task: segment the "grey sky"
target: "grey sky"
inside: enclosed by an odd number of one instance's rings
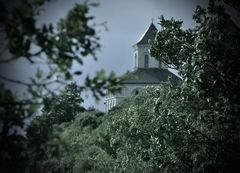
[[[173,18],[184,21],[184,28],[188,28],[194,25],[192,18],[193,12],[197,4],[206,5],[207,0],[99,0],[93,2],[99,2],[100,4],[98,7],[90,9],[90,14],[96,17],[96,23],[107,22],[108,31],[106,32],[103,27],[99,34],[101,38],[101,42],[102,46],[101,51],[97,53],[98,61],[95,61],[91,58],[84,59],[84,66],[74,68],[79,68],[85,73],[76,80],[79,84],[81,84],[86,74],[94,74],[96,70],[105,69],[107,72],[114,71],[119,75],[127,71],[132,69],[132,45],[135,44],[150,24],[151,22],[151,18],[154,18],[154,23],[159,30],[160,28],[158,24],[158,17],[163,14],[165,18]],[[69,9],[74,6],[74,2],[81,4],[82,0],[54,0],[51,2],[46,4],[46,10],[40,17],[38,22],[39,26],[43,23],[56,22],[60,17],[64,17]],[[25,65],[21,66],[13,63],[14,73],[24,76],[28,76],[30,69],[26,68],[29,63],[24,62]],[[103,101],[97,104],[91,96],[90,94],[87,100],[85,99],[84,107],[94,106],[103,111]],[[12,73],[7,74],[11,77],[17,75]]]

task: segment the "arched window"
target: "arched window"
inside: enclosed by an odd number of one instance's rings
[[[139,93],[141,89],[142,88],[135,88],[131,93],[132,96],[139,94]]]
[[[128,96],[128,88],[126,87],[122,87],[121,89],[121,93],[119,93],[123,96]]]
[[[134,63],[135,67],[137,67],[137,52],[135,55],[135,63],[134,61],[135,65]]]
[[[147,68],[149,67],[149,56],[147,55],[145,55],[145,60],[144,67]]]

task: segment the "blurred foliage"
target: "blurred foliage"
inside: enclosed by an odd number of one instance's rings
[[[79,105],[83,103],[83,99],[81,97],[81,89],[76,83],[72,83],[72,84],[66,86],[64,90],[58,95],[44,99],[44,107],[42,110],[43,114],[46,114],[47,117],[49,117],[49,123],[53,124],[57,124],[70,121],[71,120],[79,113],[84,111],[86,109]]]
[[[10,90],[7,90],[1,83],[0,88],[0,172],[23,172],[26,164],[26,153],[21,152],[25,149],[26,143],[26,139],[23,135],[24,131],[24,124],[23,120],[27,117],[26,105],[21,101],[14,97]]]
[[[1,46],[10,54],[9,56],[1,55],[0,63],[7,63],[21,59],[25,59],[34,65],[40,65],[36,72],[36,76],[31,78],[31,83],[17,82],[1,75],[1,79],[20,84],[26,85],[30,93],[35,97],[41,98],[44,95],[53,94],[52,88],[58,85],[64,85],[75,77],[79,76],[83,73],[81,70],[73,71],[73,65],[83,65],[83,57],[92,57],[97,61],[96,53],[100,48],[99,37],[95,30],[101,26],[103,30],[106,27],[104,23],[97,25],[94,21],[94,16],[89,15],[89,8],[98,6],[98,4],[86,1],[81,4],[77,4],[67,13],[66,17],[62,18],[55,24],[47,24],[37,25],[37,20],[43,10],[43,6],[46,0],[34,1],[22,0],[10,10],[4,9],[8,12],[1,17],[6,19],[1,22],[1,26],[4,32],[5,38],[5,43]],[[101,74],[100,83],[93,79],[87,78],[87,87],[90,85],[89,82],[96,87],[90,87],[97,98],[98,93],[103,93],[103,90],[107,88],[110,90],[114,91],[113,85],[117,86],[119,79],[117,80],[116,76],[112,73],[108,77],[105,73],[97,72],[96,74],[97,78],[99,73]],[[2,8],[7,7],[7,5],[1,1]],[[111,77],[116,77],[115,82]],[[42,65],[45,65],[44,71]]]
[[[93,90],[93,95],[96,99],[100,99],[101,97],[105,96],[106,93],[105,92],[106,90],[112,93],[116,93],[120,91],[121,90],[121,86],[119,85],[121,81],[121,80],[126,79],[126,76],[122,75],[122,76],[118,78],[113,71],[109,75],[109,76],[106,75],[104,70],[101,70],[96,72],[96,76],[91,79],[91,77],[87,76],[85,82],[85,86],[91,89],[92,92]]]
[[[90,88],[97,100],[104,95],[104,90],[108,89],[113,92],[119,89],[118,83],[121,79],[116,77],[114,73],[108,75],[103,72],[96,72],[96,77],[86,77],[86,85],[79,87],[75,85],[71,85],[58,96],[58,91],[82,74],[81,70],[74,71],[73,65],[78,67],[84,64],[83,57],[91,57],[97,61],[96,53],[100,48],[99,37],[96,31],[101,25],[104,29],[106,24],[95,24],[94,17],[89,14],[89,9],[97,6],[98,4],[87,1],[80,4],[76,4],[69,11],[65,17],[60,19],[56,24],[51,23],[47,24],[39,24],[38,19],[44,11],[45,5],[51,0],[22,0],[10,2],[4,1],[0,1],[1,14],[0,19],[1,35],[5,38],[1,44],[0,61],[1,65],[6,63],[11,69],[11,62],[19,61],[23,60],[28,61],[30,66],[36,67],[35,76],[33,70],[29,74],[29,82],[24,82],[24,79],[14,79],[4,75],[0,74],[1,81],[11,82],[15,85],[24,85],[27,89],[27,94],[18,99],[11,91],[6,89],[1,85],[0,89],[1,97],[1,158],[1,172],[23,172],[27,161],[21,154],[26,154],[26,149],[25,142],[31,139],[15,133],[20,131],[25,135],[25,130],[24,125],[27,126],[26,122],[32,119],[33,115],[37,115],[40,108],[44,105],[43,113],[47,115],[40,118],[42,127],[36,126],[36,132],[30,132],[36,135],[36,140],[34,144],[36,148],[40,147],[41,140],[46,141],[52,136],[52,123],[60,123],[67,122],[74,119],[77,114],[86,110],[78,105],[84,101],[80,98],[81,91]],[[35,153],[37,158],[42,157],[41,153]],[[37,134],[41,136],[39,140]],[[36,123],[34,119],[33,124]]]
[[[64,130],[66,125],[73,121],[78,114],[86,110],[80,105],[83,101],[80,96],[81,92],[76,84],[73,83],[65,87],[64,91],[57,95],[51,98],[47,98],[44,102],[44,105],[42,109],[42,114],[34,118],[31,122],[27,129],[28,149],[28,154],[31,158],[29,161],[28,172],[40,172],[46,169],[40,163],[44,162],[51,157],[55,158],[60,154],[58,150],[60,149],[66,149],[64,145],[60,141],[58,133]],[[48,167],[47,164],[46,162],[46,167]]]
[[[102,123],[104,113],[94,110],[85,110],[83,113],[79,112],[71,121],[58,123],[60,122],[51,123],[51,117],[46,114],[49,111],[47,111],[40,116],[34,119],[28,129],[28,137],[29,141],[28,145],[31,158],[28,165],[26,172],[44,172],[48,173],[75,172],[105,172],[107,169],[106,165],[110,165],[111,163],[106,152],[97,145],[98,138],[100,137],[99,134],[101,128],[99,127]]]

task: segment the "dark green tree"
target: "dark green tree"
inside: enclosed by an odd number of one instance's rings
[[[80,105],[83,101],[81,97],[81,91],[77,85],[75,83],[67,85],[63,91],[59,94],[49,98],[45,98],[44,102],[41,115],[34,118],[33,119],[27,129],[28,149],[28,154],[30,158],[28,165],[28,172],[45,172],[47,163],[45,164],[44,162],[52,157],[58,157],[60,153],[59,148],[63,144],[59,140],[59,134],[57,134],[61,132],[61,124],[64,128],[69,122],[74,122],[76,116],[85,111],[85,109]],[[58,141],[59,143],[55,142]]]
[[[81,4],[77,4],[70,10],[66,16],[58,21],[56,25],[50,24],[37,25],[37,19],[43,11],[44,4],[51,0],[38,0],[34,1],[28,0],[21,0],[12,2],[0,1],[1,14],[0,18],[1,36],[4,36],[4,40],[1,44],[0,61],[1,65],[5,64],[10,67],[11,62],[22,60],[28,61],[30,66],[36,67],[36,72],[32,72],[35,76],[30,74],[29,79],[14,79],[0,73],[1,81],[11,82],[15,85],[24,85],[27,89],[27,94],[21,100],[21,97],[17,98],[8,90],[1,87],[1,113],[1,127],[4,127],[4,131],[1,134],[1,147],[5,153],[1,154],[2,167],[3,172],[16,172],[15,169],[22,173],[26,165],[17,163],[25,163],[24,159],[17,156],[24,154],[26,149],[24,144],[17,141],[25,141],[19,135],[13,134],[10,135],[10,131],[14,130],[15,126],[23,126],[25,119],[29,118],[39,110],[43,103],[43,99],[47,97],[58,99],[56,95],[56,90],[71,82],[74,77],[80,76],[82,72],[72,70],[73,64],[78,65],[83,65],[83,58],[88,56],[92,57],[96,60],[96,51],[100,49],[99,37],[96,32],[97,25],[94,22],[94,17],[89,14],[89,9],[98,5],[93,3],[87,1]],[[87,77],[86,82],[81,89],[91,88],[96,98],[104,95],[103,90],[108,88],[113,91],[119,88],[117,85],[120,79],[116,78],[112,73],[108,77],[105,73],[101,72],[101,76],[92,78]],[[66,99],[65,104],[61,106],[61,111],[57,105],[48,105],[55,107],[59,112],[55,116],[51,114],[52,118],[56,121],[62,122],[72,119],[76,111],[82,111],[75,103],[71,112],[64,106],[71,101]],[[59,119],[56,116],[68,115]],[[6,95],[9,99],[3,99]],[[83,102],[81,99],[76,101]],[[16,157],[11,155],[15,153]],[[49,122],[45,122],[47,126]],[[19,162],[16,161],[19,157]],[[44,108],[49,110],[47,107]]]
[[[65,122],[67,122],[73,120],[78,113],[85,111],[85,107],[84,109],[81,105],[82,102],[83,104],[83,100],[81,97],[81,92],[82,92],[80,87],[75,84],[77,83],[73,83],[71,84],[66,86],[65,88],[60,94],[50,97],[44,99],[44,106],[42,110],[43,114],[47,114],[45,116],[49,117],[49,123],[54,124],[59,124]]]
[[[26,153],[21,152],[26,148],[26,139],[24,136],[24,120],[27,116],[26,105],[22,100],[15,98],[11,91],[7,89],[2,85],[0,85],[0,172],[23,172],[26,164],[27,159]]]
[[[207,172],[236,173],[240,171],[239,163],[240,161],[240,140],[239,136],[240,132],[239,128],[240,124],[239,113],[240,104],[238,95],[240,87],[239,78],[240,74],[239,53],[238,55],[240,36],[239,27],[235,24],[230,15],[226,13],[223,5],[216,5],[214,1],[210,1],[207,9],[197,7],[193,17],[196,22],[196,26],[186,30],[182,29],[182,21],[176,21],[173,19],[167,20],[162,17],[160,19],[160,24],[163,28],[158,33],[156,38],[151,47],[151,54],[158,59],[166,63],[177,69],[182,78],[182,83],[178,86],[174,86],[170,83],[164,83],[158,87],[150,87],[144,90],[137,96],[116,109],[111,111],[108,115],[112,117],[106,128],[106,134],[110,139],[109,149],[116,153],[113,158],[114,172],[130,173],[139,172]]]
[[[193,169],[199,172],[203,171],[212,172],[239,172],[239,159],[240,153],[239,148],[240,144],[239,139],[239,130],[240,120],[239,116],[240,106],[240,100],[237,93],[240,91],[240,59],[238,51],[240,47],[240,30],[238,25],[233,21],[231,12],[228,14],[225,10],[223,5],[216,5],[215,1],[210,1],[207,9],[198,6],[193,17],[196,22],[197,26],[191,29],[185,30],[181,29],[182,22],[172,20],[166,20],[161,16],[160,23],[162,27],[151,47],[151,54],[158,59],[160,59],[167,63],[172,64],[178,69],[183,79],[183,82],[179,93],[182,97],[181,104],[185,102],[182,107],[182,111],[187,111],[187,114],[194,120],[193,124],[196,128],[194,133],[198,133],[204,137],[204,141],[197,145],[199,151],[204,151],[208,153],[195,153],[197,157],[193,164],[189,168],[194,168],[197,163],[200,169]],[[239,10],[239,4],[233,1],[223,1],[235,6],[233,7]],[[201,162],[201,157],[209,161],[207,163]]]
[[[198,6],[193,17],[196,22],[197,26],[191,29],[185,30],[182,29],[182,21],[175,21],[174,19],[166,20],[162,17],[160,18],[160,22],[162,29],[158,34],[155,41],[152,45],[151,52],[153,56],[169,64],[173,64],[179,72],[185,82],[195,86],[206,98],[216,99],[222,96],[229,100],[229,105],[233,111],[239,111],[240,100],[236,93],[240,92],[239,83],[240,80],[239,75],[239,68],[240,64],[238,51],[240,46],[239,41],[239,28],[233,21],[230,15],[226,13],[223,6],[215,5],[214,1],[210,1],[209,5],[207,9],[202,8]]]
[[[103,119],[103,113],[95,110],[87,110],[83,112],[78,112],[71,121],[62,121],[61,117],[58,119],[61,121],[52,121],[52,117],[48,113],[55,109],[52,105],[40,116],[36,117],[32,122],[28,128],[27,132],[28,136],[28,151],[31,157],[28,164],[26,172],[53,173],[78,172],[86,172],[90,171],[97,172],[101,171],[104,172],[110,168],[104,166],[111,164],[108,160],[109,159],[107,153],[98,146],[97,143],[99,137],[98,133],[101,132],[102,128],[98,128],[101,126]],[[102,159],[94,161],[94,157]],[[52,100],[53,104],[57,100]]]

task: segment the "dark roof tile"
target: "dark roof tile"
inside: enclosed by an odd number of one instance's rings
[[[152,68],[138,68],[137,70],[130,72],[126,74],[126,79],[121,82],[123,84],[158,84],[163,81],[167,81],[168,79],[168,77],[172,77],[171,81],[176,84],[180,81],[181,81],[181,79],[166,69]]]

